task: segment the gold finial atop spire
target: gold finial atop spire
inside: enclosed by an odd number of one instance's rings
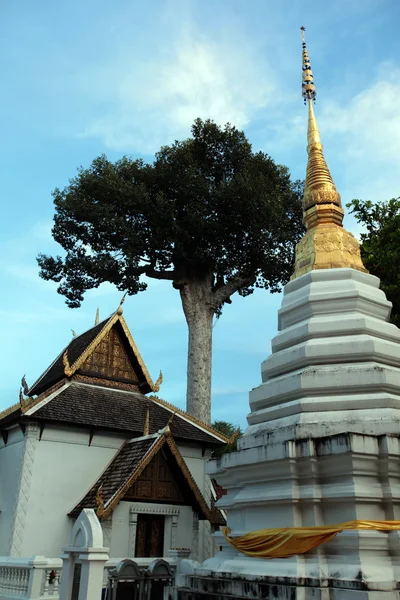
[[[308,158],[303,203],[303,220],[308,231],[296,247],[296,255],[295,270],[292,279],[300,276],[314,269],[341,268],[347,267],[366,272],[361,260],[359,245],[356,239],[342,227],[342,223],[344,212],[341,206],[341,200],[332,178],[323,154],[323,149],[313,107],[316,97],[316,89],[315,84],[305,40],[305,28],[301,26],[302,46],[302,94],[304,101],[308,106],[308,117],[307,148]]]
[[[97,307],[95,319],[95,325],[98,325],[100,320],[99,309],[99,307]]]
[[[316,95],[316,89],[314,83],[313,75],[307,50],[305,40],[305,28],[303,25],[301,28],[302,43],[303,53],[302,51],[303,61],[302,90],[302,94],[304,99],[304,103],[306,104],[307,100],[315,101]]]

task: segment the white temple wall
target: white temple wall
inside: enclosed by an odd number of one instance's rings
[[[8,431],[8,436],[7,445],[4,444],[3,438],[0,438],[0,556],[8,555],[11,534],[13,522],[15,504],[20,472],[21,462],[24,446],[24,437],[20,427],[16,427]]]
[[[192,475],[203,494],[204,493],[205,485],[206,469],[205,471],[206,460],[202,455],[202,451],[200,447],[197,447],[186,444],[177,444],[178,448],[191,472]]]
[[[57,425],[45,425],[40,438],[39,427],[34,435],[34,453],[30,453],[29,508],[24,514],[24,522],[16,556],[40,555],[58,557],[67,540],[74,522],[67,515],[85,494],[113,458],[125,440],[130,437],[110,433],[101,435],[95,433],[92,438],[89,429],[64,427]],[[10,432],[7,447],[1,441],[0,452],[0,478],[7,477],[7,486],[0,485],[0,554],[8,556],[11,535],[17,509],[15,504],[24,447],[24,438],[20,428]],[[115,557],[125,556],[129,543],[129,503],[122,502],[112,517],[112,532],[111,555]],[[209,495],[209,479],[205,471],[206,461],[201,448],[187,444],[178,444],[179,449],[201,491],[207,500]],[[193,525],[193,513],[191,507],[180,507],[179,523],[174,522],[175,547],[192,547]],[[209,535],[204,531],[204,524],[200,522],[200,533],[195,534],[197,555],[201,560],[209,554],[206,549]],[[170,547],[172,516],[166,514],[165,535],[166,544],[165,553]]]
[[[52,426],[45,426],[41,440],[37,443],[31,483],[29,510],[26,517],[23,540],[20,556],[41,555],[55,557],[60,555],[61,547],[67,543],[73,522],[67,515],[88,490],[114,456],[125,439],[121,436],[111,434],[105,435],[94,434],[89,447],[89,431]]]

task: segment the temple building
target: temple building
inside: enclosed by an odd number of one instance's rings
[[[367,273],[362,263],[358,241],[342,226],[343,214],[341,200],[325,160],[313,106],[316,92],[302,27],[303,71],[302,95],[308,107],[308,158],[303,205],[306,233],[297,246],[295,269],[292,279],[285,287],[283,300],[278,315],[278,334],[272,341],[272,353],[261,365],[262,383],[251,391],[247,430],[238,443],[238,451],[209,462],[208,471],[227,492],[216,504],[226,512],[228,528],[224,535],[217,533],[223,550],[194,570],[187,584],[187,591],[181,590],[180,600],[216,597],[220,599],[257,597],[308,600],[394,600],[399,598],[400,562],[400,330],[389,322],[391,304],[379,288],[379,279]]]
[[[29,389],[23,379],[25,397],[21,390],[20,402],[0,414],[0,555],[15,557],[43,556],[59,557],[63,546],[67,544],[75,519],[83,508],[94,508],[101,522],[106,546],[110,548],[110,557],[166,557],[169,549],[188,548],[197,561],[213,555],[212,531],[225,522],[223,514],[214,507],[216,492],[204,466],[214,450],[228,441],[226,437],[155,395],[162,378],[153,383],[124,319],[121,305],[116,312],[81,335],[76,336]]]

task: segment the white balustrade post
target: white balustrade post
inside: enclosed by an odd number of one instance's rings
[[[47,559],[43,556],[35,556],[31,559],[30,559],[27,566],[29,569],[30,576],[29,577],[28,590],[27,595],[30,600],[35,600],[41,597],[43,592],[42,588],[45,570],[47,566]]]
[[[60,600],[70,600],[73,585],[75,564],[81,564],[78,600],[100,600],[103,584],[104,567],[109,558],[109,549],[103,547],[103,532],[99,521],[93,509],[84,509],[79,516],[72,530],[69,547],[64,548],[63,561],[63,570],[60,588]]]
[[[61,581],[59,591],[59,596],[60,600],[70,600],[71,598],[73,584],[75,561],[75,556],[73,552],[67,551],[60,557],[63,561],[63,565],[61,577]]]
[[[104,567],[109,558],[108,549],[102,548],[92,548],[86,553],[80,554],[79,559],[82,564],[81,572],[79,593],[78,600],[100,600],[102,591]]]

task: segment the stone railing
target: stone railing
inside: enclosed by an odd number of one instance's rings
[[[22,598],[55,600],[58,599],[60,576],[62,567],[62,563],[61,559],[48,559],[42,556],[38,556],[30,558],[22,558],[0,557],[0,600],[5,600]]]
[[[107,587],[108,578],[110,573],[120,562],[127,557],[121,558],[112,558],[107,561],[104,568],[103,583],[103,587]],[[155,558],[132,558],[136,563],[140,569],[146,569]],[[162,557],[169,563],[172,570],[175,571],[177,562],[175,555],[172,557]]]
[[[58,600],[60,579],[62,571],[62,559],[46,558],[42,556],[37,556],[30,558],[22,558],[0,557],[0,600],[17,600],[21,599],[44,600]],[[106,587],[109,574],[123,558],[113,558],[106,562],[104,570],[103,587]],[[140,568],[147,568],[154,558],[134,558]],[[178,557],[174,555],[166,558],[173,570],[175,570]]]

